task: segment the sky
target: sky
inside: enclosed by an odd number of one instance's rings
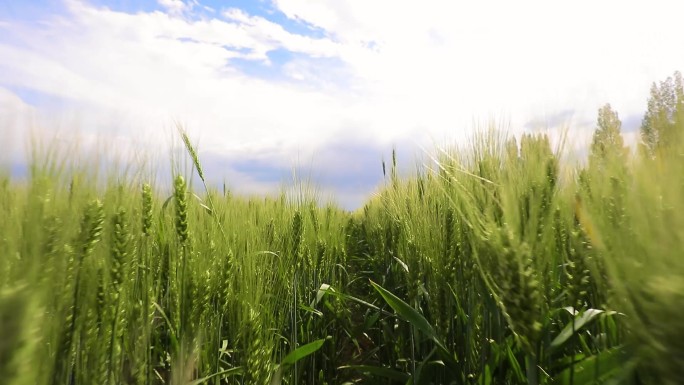
[[[594,128],[598,109],[607,102],[620,114],[627,142],[635,143],[651,84],[684,69],[684,45],[678,1],[508,1],[404,0],[3,0],[0,4],[0,139],[7,143],[25,142],[30,135],[67,139],[76,131],[80,139],[96,138],[112,148],[163,151],[173,144],[170,139],[175,123],[182,123],[197,146],[207,175],[214,182],[224,181],[237,192],[262,194],[277,191],[296,169],[316,184],[322,195],[332,195],[346,208],[356,208],[382,184],[382,163],[396,146],[402,164],[411,165],[426,152],[463,141],[477,129],[492,123],[512,133],[544,131],[552,134],[566,128],[575,149],[585,148]],[[0,160],[16,165],[22,161],[22,149],[0,156]]]

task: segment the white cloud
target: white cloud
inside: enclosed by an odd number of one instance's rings
[[[308,157],[324,144],[348,140],[384,143],[415,141],[420,147],[460,136],[475,123],[494,118],[505,120],[515,132],[532,120],[543,126],[564,111],[573,110],[566,123],[578,138],[590,135],[598,107],[609,101],[622,117],[640,115],[645,108],[650,84],[684,68],[684,36],[679,33],[679,15],[669,2],[578,1],[563,3],[537,0],[464,2],[437,0],[418,2],[330,0],[274,0],[274,5],[289,17],[323,29],[327,36],[318,38],[291,33],[279,24],[237,9],[217,10],[213,16],[193,20],[192,11],[203,7],[199,1],[159,0],[166,12],[127,14],[89,5],[84,1],[66,0],[66,15],[47,18],[39,24],[0,20],[0,85],[30,89],[66,98],[65,106],[88,127],[118,127],[118,135],[167,136],[175,118],[185,123],[205,151],[223,153],[235,159],[246,157],[293,162],[298,157]],[[252,61],[264,71],[283,71],[274,78],[245,75],[230,60]],[[281,67],[270,61],[267,53],[275,49],[297,54]]]
[[[425,100],[428,105],[446,99],[450,102],[449,112],[464,110],[477,116],[503,113],[513,115],[513,121],[518,123],[563,109],[576,108],[583,117],[604,102],[611,102],[618,108],[631,112],[643,110],[650,83],[684,66],[684,53],[674,48],[684,43],[684,37],[678,32],[679,18],[669,2],[645,3],[609,1],[600,3],[585,1],[566,3],[538,1],[490,1],[467,3],[448,1],[404,2],[383,1],[367,2],[342,1],[276,0],[277,5],[290,17],[299,18],[330,31],[340,40],[348,43],[345,57],[368,82],[379,86],[374,88],[384,100],[397,99],[439,115],[442,122],[446,114],[433,111],[410,98]],[[351,47],[364,41],[377,41],[380,52],[374,54]]]
[[[69,4],[74,18],[62,21],[58,31],[44,31],[38,34],[22,34],[23,45],[0,44],[0,55],[8,59],[1,64],[0,82],[57,95],[76,101],[80,108],[84,103],[98,116],[110,119],[113,115],[132,124],[131,131],[157,130],[174,118],[187,123],[192,131],[201,131],[203,137],[210,137],[208,147],[241,152],[281,147],[309,149],[312,145],[304,137],[314,129],[321,129],[323,134],[331,129],[323,120],[340,114],[338,100],[331,96],[286,84],[270,84],[262,80],[249,78],[227,65],[232,54],[221,45],[251,48],[258,52],[277,47],[279,39],[288,39],[287,33],[257,35],[259,28],[250,28],[217,20],[190,22],[161,13],[127,15],[74,2]],[[316,46],[306,46],[310,53],[316,53]],[[182,36],[193,41],[179,41]],[[301,38],[296,36],[292,39],[295,43]]]

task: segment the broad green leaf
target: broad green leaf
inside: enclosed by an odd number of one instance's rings
[[[270,385],[280,385],[282,382],[282,377],[286,369],[290,367],[303,358],[314,353],[322,347],[327,338],[317,340],[299,347],[295,349],[286,356],[278,367],[271,380]]]
[[[380,294],[390,307],[395,310],[399,317],[408,322],[430,338],[450,359],[453,359],[446,348],[437,335],[434,329],[426,319],[416,310],[396,296],[371,280],[370,283]]]
[[[620,347],[604,351],[596,355],[590,357],[566,369],[554,378],[554,383],[565,385],[587,385],[605,382],[619,374],[629,371],[632,367],[628,363],[628,358],[624,350]]]
[[[522,383],[525,382],[526,377],[512,349],[510,341],[506,345],[506,351],[508,360],[510,365],[513,372],[517,378],[518,382]]]
[[[550,347],[551,350],[555,349],[561,346],[575,333],[592,321],[597,317],[605,311],[597,309],[589,309],[577,316],[576,316],[574,320],[567,324],[564,328],[555,339],[551,342]]]
[[[315,307],[329,291],[334,291],[334,289],[328,284],[323,283],[320,287],[317,292],[315,300],[311,303],[310,307]]]
[[[484,385],[491,385],[492,383],[492,375],[490,366],[488,365],[489,364],[485,365],[483,373],[481,373],[478,383]]]
[[[387,303],[400,317],[414,326],[433,340],[438,339],[435,330],[430,324],[420,313],[396,296],[379,285],[372,281],[370,281],[371,285],[375,288]]]
[[[283,360],[281,363],[281,366],[292,365],[303,358],[314,353],[320,349],[323,345],[327,339],[320,339],[313,342],[303,345],[289,353]]]

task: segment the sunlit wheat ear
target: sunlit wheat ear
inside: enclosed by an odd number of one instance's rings
[[[150,348],[149,350],[150,339],[148,326],[149,324],[150,302],[154,295],[154,285],[150,282],[150,277],[157,273],[152,268],[152,256],[150,252],[150,244],[149,239],[152,233],[153,209],[153,198],[152,189],[149,183],[144,183],[142,186],[141,231],[143,235],[141,246],[137,254],[139,295],[143,298],[139,305],[142,312],[142,324],[136,345],[137,350],[144,353],[140,355],[145,359],[140,359],[136,362],[137,370],[136,368],[138,383],[147,383],[149,371],[148,367],[150,364]]]
[[[189,138],[185,130],[178,124],[177,128],[184,144],[197,170],[199,176],[202,181],[205,181],[203,172],[199,158],[194,147],[191,143]]]
[[[112,219],[112,233],[111,256],[111,276],[112,288],[117,297],[120,290],[124,275],[123,270],[129,251],[129,244],[130,238],[127,220],[127,214],[125,208],[119,208]]]
[[[121,310],[121,292],[123,280],[125,273],[124,271],[129,251],[129,245],[130,237],[127,220],[127,214],[125,209],[120,207],[114,215],[112,219],[112,223],[111,248],[110,252],[111,256],[111,268],[110,272],[111,280],[111,286],[114,303],[114,313],[111,320],[110,358],[109,362],[112,367],[116,367],[119,361],[117,356],[119,355],[118,341],[120,332],[119,327],[119,322]],[[110,375],[115,373],[111,370]]]
[[[96,243],[100,241],[103,229],[104,219],[105,216],[103,204],[98,200],[94,200],[87,206],[81,224],[81,229],[80,258],[87,257],[92,251]]]
[[[265,383],[268,379],[268,372],[270,361],[270,357],[269,350],[264,339],[264,334],[261,316],[260,312],[254,309],[248,309],[249,317],[244,327],[245,333],[245,362],[247,377],[247,383]]]
[[[175,219],[176,231],[178,238],[182,244],[186,243],[189,237],[188,226],[188,218],[187,195],[187,187],[185,179],[180,175],[175,178],[174,185],[174,195],[176,207]]]
[[[152,220],[152,194],[151,187],[148,183],[144,183],[142,187],[142,231],[145,236],[149,236],[151,234]]]
[[[85,258],[91,254],[94,247],[100,240],[102,234],[105,214],[103,204],[98,200],[94,200],[89,203],[85,209],[81,222],[81,228],[77,241],[76,248],[78,253],[76,263],[74,267],[74,285],[72,301],[67,312],[58,344],[57,348],[61,358],[56,360],[56,371],[53,377],[53,382],[58,383],[64,381],[71,366],[71,356],[73,340],[79,320],[78,321],[80,303],[81,267]]]
[[[316,250],[316,259],[314,267],[317,269],[320,269],[324,262],[324,259],[326,255],[327,245],[325,241],[321,239],[317,239]]]

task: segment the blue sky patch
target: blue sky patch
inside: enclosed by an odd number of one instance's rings
[[[26,25],[34,25],[48,15],[58,15],[66,13],[66,7],[61,0],[35,0],[31,1],[0,1],[0,20],[15,22],[21,22]]]
[[[88,3],[100,7],[105,7],[113,11],[127,13],[132,13],[151,12],[159,10],[164,10],[164,8],[158,4],[157,0],[88,0]]]
[[[29,173],[28,166],[26,163],[22,162],[16,162],[11,164],[10,170],[10,174],[13,178],[17,178],[21,179],[27,177]]]
[[[282,73],[283,65],[296,58],[297,56],[302,57],[306,55],[300,55],[282,48],[278,48],[267,52],[268,61],[251,59],[235,58],[230,60],[230,66],[236,69],[247,76],[254,77],[265,80],[287,80],[287,77]],[[229,49],[234,51],[234,48]]]
[[[239,9],[252,16],[258,16],[279,25],[288,32],[295,34],[317,38],[322,38],[327,36],[326,31],[302,20],[289,18],[274,5],[272,1],[264,0],[230,0],[226,1],[214,0],[206,0],[199,3],[212,7],[218,11],[233,8]]]
[[[347,85],[349,78],[345,63],[340,58],[326,57],[312,57],[303,53],[293,52],[283,48],[278,48],[267,52],[268,61],[238,58],[231,59],[229,65],[247,76],[270,81],[286,81],[300,83],[304,85],[317,86],[325,84],[343,88]],[[293,77],[289,71],[295,70],[302,78]],[[295,63],[299,66],[291,69],[286,66],[291,63]]]
[[[229,66],[237,70],[241,73],[250,77],[258,78],[264,80],[287,80],[280,72],[271,65],[262,61],[250,59],[238,58],[232,58],[230,62]]]
[[[290,19],[274,5],[272,1],[264,0],[230,0],[226,1],[216,0],[184,0],[184,3],[193,5],[191,13],[184,15],[190,18],[220,18],[221,12],[231,8],[237,8],[252,16],[258,16],[277,24],[281,26],[290,33],[317,38],[326,37],[326,32],[322,29],[299,19]],[[126,13],[134,13],[160,11],[166,11],[165,7],[159,4],[157,0],[88,0],[91,5],[106,7],[114,11]],[[33,3],[42,3],[41,8],[51,4],[53,7],[61,2],[57,0],[37,0]],[[25,7],[13,6],[20,9]]]
[[[5,84],[4,87],[19,97],[23,102],[36,107],[47,108],[59,106],[63,104],[65,100],[62,97],[25,87],[9,85]]]
[[[275,166],[267,162],[259,160],[242,160],[244,161],[233,162],[230,164],[231,168],[240,173],[248,175],[258,182],[280,182],[291,175],[292,171],[290,168]]]
[[[249,54],[252,50],[251,48],[247,47],[240,47],[225,45],[223,45],[222,48],[223,48],[230,51],[236,52],[242,54]],[[187,39],[190,40],[192,39]]]

